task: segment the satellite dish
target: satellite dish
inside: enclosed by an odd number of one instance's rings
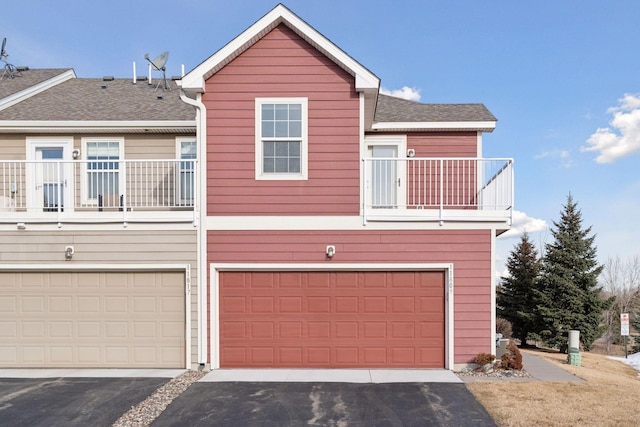
[[[5,36],[3,39],[2,46],[0,50],[0,59],[5,63],[4,67],[4,71],[0,77],[0,78],[4,78],[5,75],[8,75],[11,79],[17,76],[21,76],[21,74],[17,72],[17,68],[13,65],[9,63],[6,58],[9,56],[5,49],[7,40]]]
[[[166,77],[166,65],[170,52],[166,51],[155,58],[151,60],[148,53],[144,56],[146,60],[150,63],[153,68],[158,71],[161,71],[163,75],[164,89],[169,91],[169,88]],[[160,83],[157,84],[156,89],[158,88]]]

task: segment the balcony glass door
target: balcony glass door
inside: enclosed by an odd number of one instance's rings
[[[70,182],[71,178],[70,165],[67,154],[69,144],[65,142],[42,141],[42,142],[30,142],[29,156],[31,161],[29,166],[31,170],[30,199],[29,207],[35,212],[52,212],[68,210],[71,201]]]
[[[37,197],[41,200],[43,211],[47,212],[50,211],[64,210],[64,191],[66,182],[63,163],[60,162],[63,160],[63,147],[58,147],[44,148],[40,147],[36,149],[36,160],[43,161],[37,165],[36,172],[36,192],[40,195]]]
[[[397,146],[387,145],[370,146],[371,151],[372,163],[371,192],[372,208],[397,208],[398,183],[398,168],[395,160],[390,160],[390,158],[397,158]]]

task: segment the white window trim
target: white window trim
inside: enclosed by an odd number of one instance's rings
[[[255,180],[308,180],[308,98],[304,97],[294,98],[255,98]],[[302,108],[302,124],[301,135],[300,158],[300,173],[271,173],[265,174],[262,172],[263,168],[263,149],[261,129],[262,127],[262,104],[301,104]]]
[[[81,152],[81,158],[82,162],[81,169],[80,187],[81,191],[81,201],[84,206],[98,206],[98,199],[91,199],[88,197],[87,176],[87,161],[87,143],[94,142],[119,142],[119,162],[124,160],[124,137],[83,137],[81,140],[82,151]],[[125,175],[124,164],[120,163],[121,167],[118,169],[119,191],[120,194],[124,194],[125,184],[126,184]]]

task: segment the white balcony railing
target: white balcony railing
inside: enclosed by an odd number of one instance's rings
[[[468,220],[472,221],[493,219],[510,221],[512,217],[514,193],[513,163],[512,159],[451,158],[363,158],[365,182],[362,196],[364,217],[365,222],[369,220]]]
[[[196,160],[87,160],[61,161],[55,160],[19,161],[0,161],[0,222],[30,221],[35,222],[58,221],[105,222],[135,220],[165,220],[171,222],[196,221]]]

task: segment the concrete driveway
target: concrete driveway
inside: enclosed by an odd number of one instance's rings
[[[155,427],[170,426],[326,426],[342,427],[403,426],[496,426],[493,420],[462,383],[387,383],[383,384],[333,383],[322,382],[304,383],[278,382],[199,382],[194,384],[173,402],[151,425]]]
[[[134,405],[145,399],[159,387],[168,382],[171,378],[0,378],[0,426],[28,426],[32,427],[71,426],[109,426]]]

